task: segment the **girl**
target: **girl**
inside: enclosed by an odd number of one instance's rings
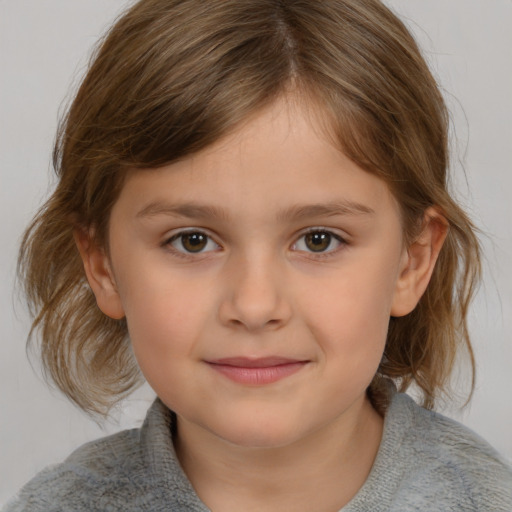
[[[121,17],[103,41],[61,128],[55,151],[57,189],[27,231],[20,253],[21,274],[35,315],[33,329],[40,334],[43,363],[58,386],[85,411],[105,413],[144,376],[158,395],[141,429],[126,431],[82,447],[62,464],[40,474],[22,490],[7,510],[316,510],[509,510],[512,506],[512,471],[494,450],[465,428],[430,411],[445,388],[458,351],[472,355],[465,315],[479,274],[479,250],[471,222],[447,192],[447,115],[441,95],[415,43],[401,22],[377,0],[340,0],[313,2],[262,0],[142,0]],[[420,389],[422,408],[402,393],[413,383]]]

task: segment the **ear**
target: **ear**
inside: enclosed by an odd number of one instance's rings
[[[436,207],[430,207],[425,212],[421,231],[418,237],[405,249],[392,303],[391,316],[397,317],[404,316],[411,312],[416,306],[426,289],[432,275],[439,254],[448,232],[449,227],[445,218]]]
[[[98,306],[102,312],[111,318],[116,319],[120,319],[125,316],[123,308],[111,268],[110,262],[105,250],[95,242],[92,233],[79,229],[75,229],[74,234],[75,241],[82,259],[87,279],[96,299]]]

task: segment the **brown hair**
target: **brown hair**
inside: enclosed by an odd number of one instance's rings
[[[449,232],[427,291],[412,314],[391,320],[383,362],[368,391],[375,404],[382,403],[384,383],[391,377],[402,391],[415,381],[423,395],[423,405],[431,408],[437,395],[445,388],[460,346],[466,346],[475,369],[466,322],[467,308],[480,273],[479,248],[473,226],[447,192],[448,142],[448,118],[443,98],[413,38],[401,21],[378,0],[141,0],[113,25],[98,47],[87,74],[59,130],[54,152],[54,166],[59,180],[56,189],[26,232],[20,251],[19,270],[34,318],[31,334],[39,330],[43,363],[50,377],[78,405],[88,411],[105,413],[114,401],[131,390],[141,379],[132,354],[125,322],[103,316],[88,285],[72,234],[77,227],[93,227],[99,242],[107,246],[109,214],[129,169],[158,167],[189,155],[215,142],[251,114],[291,89],[318,105],[341,149],[358,165],[386,181],[401,206],[406,239],[413,239],[426,209],[435,204],[449,223]]]

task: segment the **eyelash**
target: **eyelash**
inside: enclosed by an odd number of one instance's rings
[[[348,245],[348,241],[338,234],[327,228],[318,227],[314,227],[309,229],[301,234],[294,243],[291,247],[295,247],[300,241],[305,240],[308,235],[323,234],[329,235],[329,248],[333,242],[338,244],[336,248],[325,251],[317,251],[319,252],[305,250],[301,251],[310,255],[309,257],[313,256],[318,259],[323,259],[328,258],[335,255],[343,248]]]
[[[215,252],[210,250],[205,252],[201,250],[196,252],[184,250],[180,250],[174,247],[173,243],[181,239],[183,244],[183,237],[187,235],[199,235],[203,236],[207,239],[206,242],[208,245],[212,241],[218,248],[221,247],[209,234],[204,231],[200,229],[186,229],[188,230],[183,230],[173,235],[165,241],[162,245],[172,252],[174,256],[175,255],[187,259],[193,258],[197,255],[203,255],[210,252]]]
[[[177,249],[172,243],[181,240],[183,245],[183,237],[187,235],[199,235],[205,237],[207,246],[212,241],[218,248],[222,247],[208,233],[200,229],[188,229],[180,231],[164,241],[162,245],[167,248],[175,255],[182,258],[191,259],[198,255],[204,255],[212,252],[216,252],[216,249],[205,251],[201,250],[197,252]],[[336,248],[325,251],[299,250],[299,252],[307,253],[318,259],[323,259],[332,256],[348,244],[346,240],[338,234],[329,229],[320,227],[317,227],[309,229],[301,234],[292,245],[292,249],[298,245],[300,241],[304,240],[308,235],[323,234],[329,235],[329,248],[333,242],[338,244]]]

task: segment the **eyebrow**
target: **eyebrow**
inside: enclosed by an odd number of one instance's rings
[[[368,206],[352,201],[345,200],[333,202],[304,205],[293,205],[279,212],[277,216],[277,221],[302,220],[313,217],[321,217],[367,215],[371,215],[376,214],[374,210]],[[197,220],[210,219],[217,219],[226,221],[230,221],[230,216],[227,210],[223,208],[211,205],[206,205],[194,203],[186,203],[174,204],[163,201],[156,201],[148,204],[136,214],[136,218],[148,218],[160,215],[167,215],[177,217],[184,217]]]
[[[365,215],[371,215],[376,213],[373,209],[365,205],[350,201],[342,201],[340,202],[335,202],[306,205],[295,205],[285,209],[278,214],[278,220],[282,221],[291,220],[302,220],[306,218],[317,217],[329,217],[342,215],[346,216]]]

